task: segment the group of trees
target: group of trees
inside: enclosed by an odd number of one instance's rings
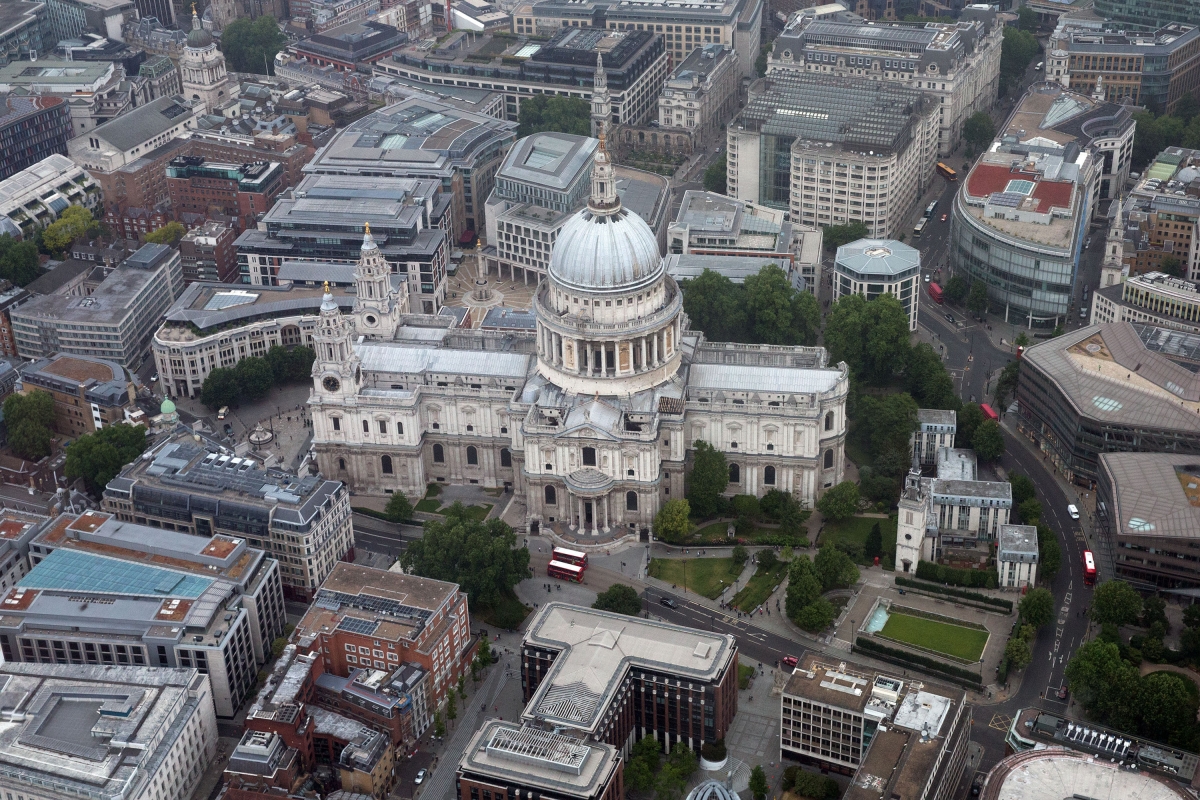
[[[833,252],[839,247],[854,241],[869,237],[870,232],[865,223],[860,221],[839,225],[825,226],[822,232],[823,238],[823,247],[828,251]]]
[[[783,789],[804,798],[812,800],[837,800],[841,793],[838,783],[832,778],[816,773],[807,771],[797,766],[791,766],[784,770],[783,783]]]
[[[1001,54],[999,95],[1004,96],[1009,88],[1019,83],[1029,65],[1040,51],[1040,47],[1034,35],[1028,31],[1012,27],[1004,27]]]
[[[1141,170],[1152,162],[1162,150],[1172,146],[1191,148],[1200,148],[1200,105],[1192,95],[1185,94],[1170,114],[1158,113],[1153,109],[1133,114],[1136,124],[1131,167],[1136,170]]]
[[[275,345],[262,357],[253,356],[242,359],[232,368],[220,367],[213,369],[203,383],[201,390],[201,401],[211,409],[234,405],[244,400],[251,401],[265,397],[272,387],[310,379],[315,352],[307,346],[288,348]]]
[[[272,15],[263,15],[256,19],[240,18],[224,28],[221,38],[221,48],[231,72],[239,72],[274,75],[274,56],[286,45],[286,38]]]
[[[852,481],[843,481],[827,491],[818,499],[817,508],[821,513],[824,519],[834,522],[838,522],[857,514],[860,498],[859,486]]]
[[[886,386],[905,365],[910,348],[909,318],[899,301],[893,294],[882,294],[869,301],[859,294],[852,294],[841,298],[832,306],[825,322],[824,339],[832,363],[846,361],[854,379],[871,386]]]
[[[637,592],[633,587],[623,584],[615,583],[606,590],[598,594],[597,599],[591,607],[595,609],[609,611],[630,616],[639,616],[642,609],[642,602]]]
[[[187,228],[183,224],[176,221],[171,221],[160,227],[146,234],[144,238],[146,243],[158,244],[175,247],[187,232]]]
[[[985,111],[979,111],[968,118],[964,124],[963,137],[972,151],[981,151],[989,146],[995,137],[996,127],[990,115]]]
[[[582,136],[590,136],[590,104],[581,98],[573,98],[544,95],[535,95],[530,98],[522,100],[519,113],[517,137],[519,138],[546,131],[564,133]]]
[[[789,568],[789,580],[786,592],[786,612],[789,618],[801,628],[814,633],[820,632],[831,624],[836,615],[835,607],[821,594],[839,588],[844,588],[853,585],[859,578],[858,568],[846,553],[832,545],[828,544],[820,549],[814,559],[810,560],[807,555],[801,555],[793,559]]]
[[[75,205],[68,208],[52,223],[41,231],[42,244],[50,254],[60,258],[75,240],[82,237],[94,238],[102,233],[104,228],[87,208]]]
[[[639,792],[655,791],[656,800],[679,800],[689,780],[698,767],[698,760],[694,752],[684,744],[676,743],[664,760],[658,740],[651,736],[645,736],[633,745],[631,755],[626,765],[624,777],[628,789]]]
[[[706,269],[699,277],[682,283],[684,308],[691,320],[693,328],[702,330],[710,340],[782,345],[816,345],[820,324],[820,311],[815,297],[811,292],[797,290],[778,266],[772,264],[763,267],[758,274],[748,277],[742,285],[735,284],[727,277]]]
[[[67,447],[64,468],[65,475],[72,479],[82,479],[91,493],[96,496],[100,496],[107,484],[119,475],[120,471],[142,454],[147,445],[146,428],[141,425],[134,426],[118,424],[105,427],[93,433],[80,436]]]
[[[726,194],[727,188],[727,160],[726,155],[723,151],[718,160],[716,161],[705,170],[703,178],[703,186],[706,191],[722,194]]]
[[[1010,521],[1036,526],[1039,550],[1038,573],[1043,580],[1051,580],[1061,568],[1062,556],[1061,547],[1053,530],[1040,521],[1043,511],[1041,503],[1036,498],[1035,487],[1031,479],[1022,474],[1014,472],[1009,475],[1009,481],[1012,488],[1013,513],[1010,517]]]
[[[8,233],[0,236],[0,279],[10,280],[14,285],[23,287],[37,278],[41,273],[39,262],[37,245],[31,241],[18,241]]]
[[[1034,588],[1029,591],[1021,601],[1018,608],[1019,617],[1004,651],[1004,659],[1010,669],[1022,669],[1032,661],[1032,646],[1035,639],[1037,630],[1053,621],[1055,613],[1055,602],[1051,593],[1045,588]]]
[[[7,430],[8,447],[19,457],[37,462],[51,453],[55,417],[53,397],[48,392],[34,390],[27,393],[13,393],[3,401],[3,412]]]
[[[400,559],[404,571],[421,576],[459,584],[467,594],[471,605],[494,606],[511,596],[515,585],[529,576],[529,552],[527,547],[516,547],[516,538],[510,526],[498,519],[476,520],[462,504],[457,502],[440,512],[444,518],[425,522],[423,537],[411,542]]]
[[[964,304],[969,311],[975,314],[983,314],[987,309],[988,304],[987,285],[981,280],[968,281],[960,275],[954,275],[946,283],[944,290],[944,296],[947,301],[954,305]]]

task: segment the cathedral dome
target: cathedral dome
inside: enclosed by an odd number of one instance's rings
[[[191,31],[187,35],[186,43],[187,47],[195,49],[201,49],[209,47],[213,42],[213,38],[211,34],[203,28],[193,5],[193,23]]]
[[[662,272],[662,261],[654,233],[642,218],[626,209],[620,208],[614,213],[597,213],[590,207],[580,211],[567,222],[558,235],[551,257],[549,270],[552,277],[565,286],[582,290],[607,290],[636,288],[659,277]]]

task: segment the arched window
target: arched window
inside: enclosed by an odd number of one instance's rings
[[[584,447],[582,455],[584,466],[596,466],[596,452],[595,448],[589,447]]]
[[[503,467],[511,467],[512,465],[511,451],[507,448],[502,448],[500,452],[500,465]]]
[[[383,474],[393,474],[393,467],[391,455],[383,455],[381,459],[382,470]]]
[[[544,490],[545,502],[546,505],[557,505],[555,486],[547,485]]]
[[[729,483],[740,483],[740,468],[738,464],[730,464],[728,469],[729,473]]]
[[[769,485],[775,485],[776,481],[776,469],[772,466],[766,466],[764,469],[764,484]]]
[[[436,463],[444,463],[444,450],[442,445],[435,443],[433,446],[433,461]]]
[[[346,468],[346,463],[344,458],[338,458],[338,469],[344,471]]]
[[[824,458],[824,468],[828,469],[833,467],[834,457],[833,451],[831,449],[825,451]]]
[[[402,422],[398,422],[396,423],[397,427],[397,432],[399,435],[403,435],[404,431]]]
[[[467,464],[470,465],[478,465],[478,452],[476,446],[468,446],[466,450]]]
[[[638,497],[637,493],[633,491],[629,491],[626,495],[626,509],[630,511],[638,511]]]
[[[834,413],[831,411],[826,413],[824,427],[825,431],[830,431],[834,429]]]

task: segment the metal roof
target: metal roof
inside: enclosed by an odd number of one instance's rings
[[[746,366],[719,364],[697,363],[690,366],[688,378],[688,389],[720,389],[732,391],[762,391],[807,393],[831,391],[842,377],[841,370],[830,368],[822,369]]]
[[[129,150],[164,133],[179,124],[186,118],[194,114],[196,110],[190,101],[168,97],[162,97],[127,112],[97,127],[89,134],[107,142],[122,151]]]
[[[1105,453],[1100,455],[1100,471],[1108,475],[1112,489],[1113,508],[1110,512],[1116,534],[1126,536],[1200,539],[1200,456],[1162,453]]]
[[[896,278],[917,272],[920,268],[921,256],[919,250],[895,240],[885,239],[861,239],[838,248],[835,262],[838,269],[848,271],[861,276],[876,276],[888,278]]]
[[[376,343],[364,343],[355,346],[364,371],[371,372],[448,375],[502,377],[522,379],[528,375],[532,355],[469,350],[439,349],[400,344]]]

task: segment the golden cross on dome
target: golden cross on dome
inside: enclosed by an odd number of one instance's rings
[[[323,285],[325,294],[331,294],[331,289],[329,281],[325,281]]]
[[[196,16],[196,5],[194,1],[191,5],[191,7],[193,12],[193,16]]]
[[[369,221],[364,223],[365,233],[370,236],[370,230]]]

